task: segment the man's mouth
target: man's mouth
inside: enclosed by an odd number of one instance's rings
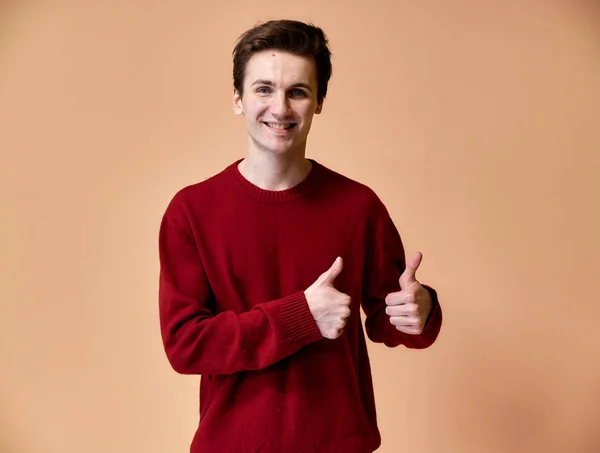
[[[296,126],[296,123],[284,123],[286,124],[278,123],[274,123],[264,122],[265,125],[272,129],[279,130],[287,130],[291,129]]]

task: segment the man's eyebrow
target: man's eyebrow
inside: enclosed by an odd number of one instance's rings
[[[306,83],[296,83],[298,84],[294,84],[293,87],[297,87],[304,88],[312,92],[313,91],[310,85]]]
[[[264,79],[260,79],[253,82],[251,86],[259,85],[270,86],[274,86],[273,82],[269,80]],[[304,88],[312,92],[313,90],[309,84],[301,82],[298,83],[294,84],[293,83],[292,87],[299,87]]]

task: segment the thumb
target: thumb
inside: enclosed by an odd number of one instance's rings
[[[341,272],[343,268],[343,261],[341,257],[337,257],[333,264],[326,272],[322,274],[322,282],[327,283],[333,285],[335,279]]]
[[[416,282],[416,272],[422,260],[423,255],[419,252],[415,252],[407,263],[404,271],[400,277],[400,286],[402,290],[406,289],[407,287]]]

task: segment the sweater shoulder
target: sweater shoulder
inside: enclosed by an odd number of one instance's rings
[[[218,173],[201,181],[187,185],[176,191],[167,206],[165,214],[178,219],[183,220],[187,218],[194,217],[196,212],[212,208],[214,205],[219,203],[219,199],[223,196],[227,187],[226,174],[226,168]]]
[[[337,192],[347,200],[351,200],[353,204],[356,208],[360,208],[362,212],[370,213],[377,216],[388,216],[387,209],[382,200],[372,188],[365,183],[356,180],[328,168],[324,167],[324,171],[329,175],[326,179],[331,186],[330,190],[334,189]]]

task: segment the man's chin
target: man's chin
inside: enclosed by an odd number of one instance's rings
[[[275,145],[269,143],[265,144],[257,144],[257,147],[260,151],[275,155],[290,155],[303,152],[301,146],[293,146],[293,144],[283,144]]]

